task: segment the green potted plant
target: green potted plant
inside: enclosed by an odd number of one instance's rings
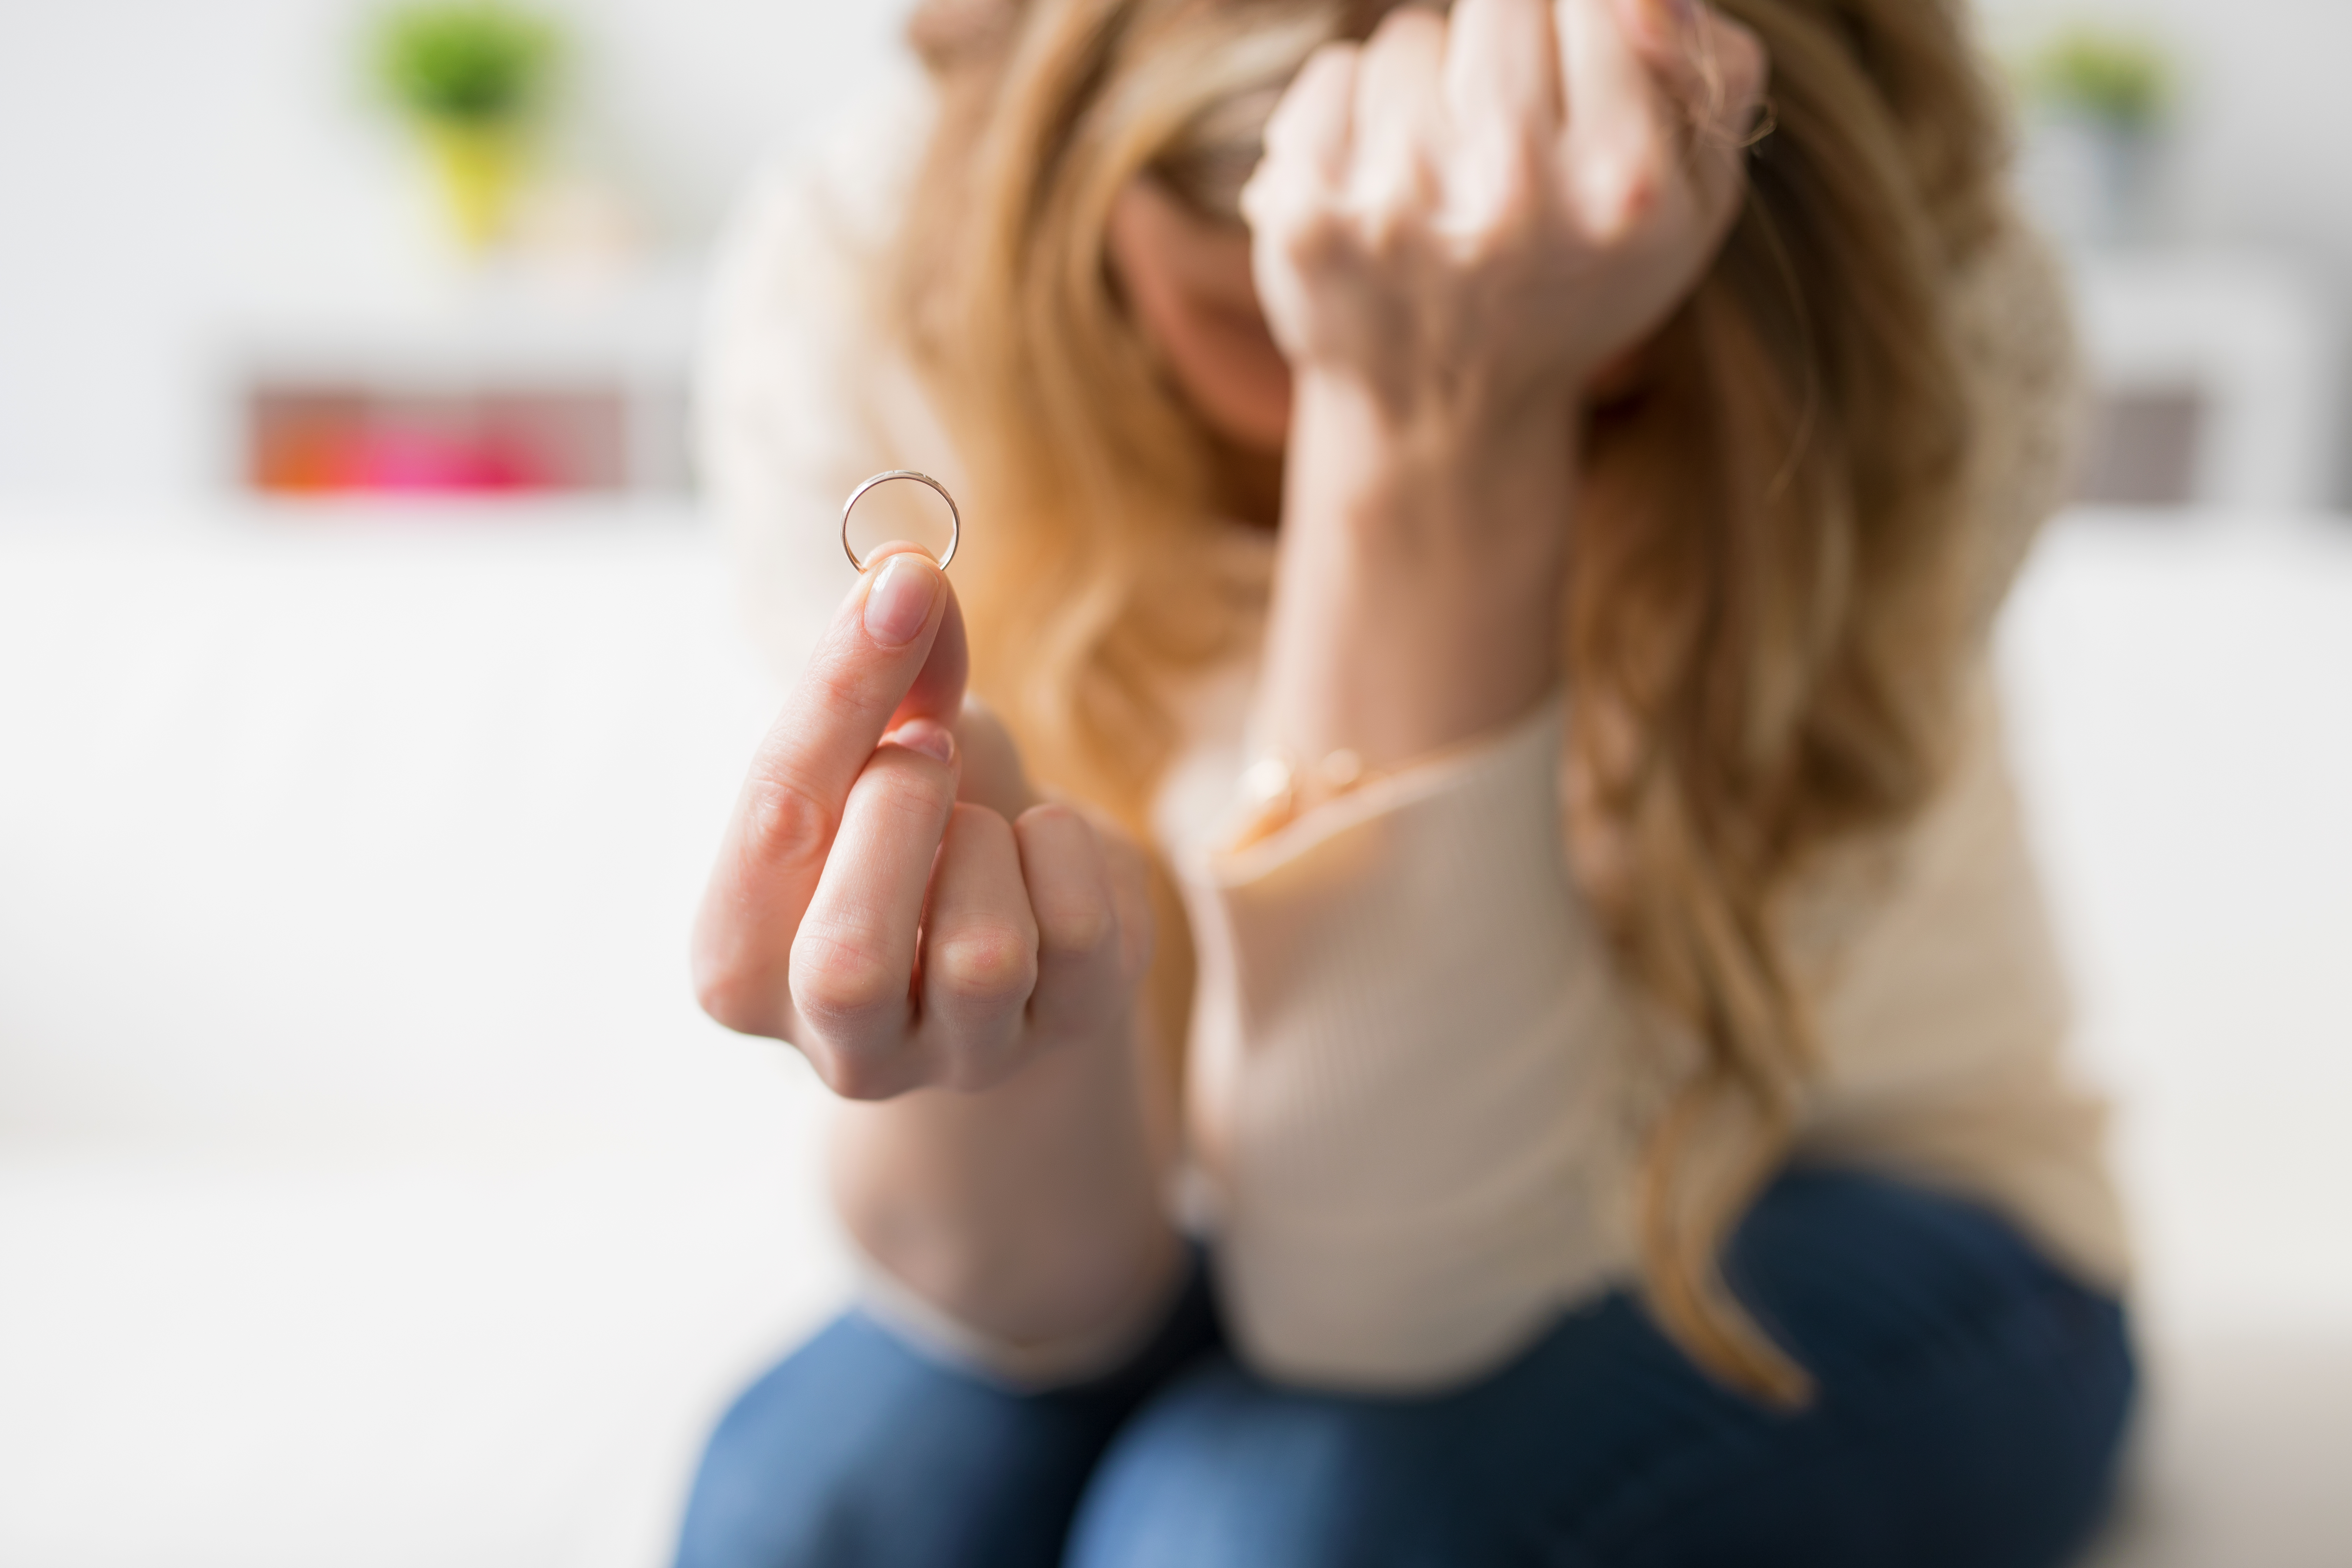
[[[2125,134],[2147,134],[2158,128],[2172,94],[2172,68],[2164,51],[2147,37],[2079,25],[2058,34],[2029,62],[2026,79],[2034,97],[2048,107],[2079,116]]]
[[[2063,27],[2019,65],[2017,74],[2033,143],[2029,147],[2028,188],[2040,174],[2046,216],[2064,237],[2099,246],[2144,239],[2151,226],[2155,176],[2161,138],[2176,93],[2173,62],[2159,44],[2145,35],[2087,23]]]
[[[371,64],[377,84],[420,136],[433,164],[448,216],[461,242],[471,251],[486,250],[500,234],[513,202],[531,132],[544,110],[560,41],[553,27],[539,16],[491,0],[417,0],[382,14],[372,38]]]

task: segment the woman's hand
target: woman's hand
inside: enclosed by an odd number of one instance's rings
[[[1165,1116],[1139,1062],[1135,1004],[1151,938],[1144,864],[1134,846],[1064,805],[1034,804],[1008,737],[984,712],[961,703],[968,660],[961,611],[942,573],[919,550],[898,545],[855,586],[753,761],[710,880],[694,937],[694,968],[702,1005],[730,1028],[790,1040],[839,1095],[883,1103],[846,1107],[832,1138],[833,1194],[845,1226],[872,1262],[967,1327],[1049,1365],[1149,1315],[1175,1276],[1183,1254],[1160,1206]]]
[[[1259,730],[1299,764],[1343,751],[1373,768],[1396,765],[1518,720],[1555,688],[1581,403],[1587,387],[1659,328],[1703,275],[1739,205],[1741,143],[1766,72],[1754,36],[1688,0],[1459,0],[1447,17],[1418,7],[1392,11],[1366,45],[1330,45],[1310,58],[1269,122],[1265,157],[1244,193],[1257,292],[1294,373],[1278,591],[1268,631]]]
[[[1458,0],[1449,16],[1413,5],[1391,12],[1366,45],[1330,44],[1310,58],[1268,124],[1265,155],[1244,194],[1258,291],[1275,334],[1301,380],[1337,380],[1370,400],[1384,420],[1422,438],[1477,444],[1526,414],[1570,413],[1594,375],[1653,332],[1693,288],[1722,240],[1740,200],[1742,143],[1762,92],[1767,65],[1754,35],[1691,0]]]
[[[1034,805],[1008,737],[982,710],[961,706],[968,657],[961,612],[943,574],[919,551],[904,547],[861,576],[754,759],[712,875],[693,939],[697,991],[707,1012],[730,1028],[791,1041],[835,1091],[855,1100],[886,1099],[922,1086],[980,1091],[1002,1084],[1041,1054],[1065,1044],[1125,1045],[1150,939],[1144,864],[1135,847],[1064,805]]]

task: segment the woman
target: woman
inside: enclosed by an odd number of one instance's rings
[[[1463,0],[1446,11],[1310,0],[940,0],[918,18],[932,108],[911,174],[877,163],[751,221],[722,292],[709,397],[711,475],[782,603],[822,582],[832,502],[866,471],[902,464],[943,474],[971,520],[953,590],[921,551],[896,549],[850,587],[752,768],[696,932],[702,1001],[724,1024],[793,1042],[841,1097],[835,1201],[870,1269],[866,1303],[760,1382],[720,1425],[695,1489],[681,1562],[730,1563],[2038,1563],[2060,1561],[2095,1524],[2130,1392],[2120,1221],[2098,1152],[2098,1113],[2059,1068],[2063,1007],[1984,685],[1987,621],[2053,489],[2065,334],[2046,274],[1998,196],[1998,127],[1953,6],[1914,0]]]

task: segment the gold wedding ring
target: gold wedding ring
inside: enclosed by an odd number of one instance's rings
[[[937,556],[936,564],[943,571],[950,564],[960,541],[960,513],[953,497],[939,480],[919,471],[901,469],[878,472],[859,484],[845,502],[842,513],[841,536],[844,550],[854,568],[862,574],[867,565],[850,541],[850,521],[860,499],[878,486],[896,480],[915,481],[930,488],[945,501],[951,529],[945,551]]]

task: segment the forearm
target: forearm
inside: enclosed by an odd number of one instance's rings
[[[1565,399],[1539,401],[1461,423],[1399,418],[1342,379],[1301,375],[1296,397],[1285,503],[1279,592],[1269,627],[1261,721],[1271,740],[1302,759],[1352,750],[1368,766],[1387,767],[1506,724],[1534,708],[1558,679],[1560,601],[1575,468],[1575,417]]]
[[[1173,1282],[1181,1251],[1161,1201],[1171,1109],[1154,1104],[1132,1039],[1072,1044],[1044,1054],[1006,1082],[978,1093],[930,1088],[885,1101],[843,1105],[833,1150],[835,1196],[845,1224],[870,1259],[923,1301],[987,1340],[1020,1349],[1100,1341],[1146,1319]]]

